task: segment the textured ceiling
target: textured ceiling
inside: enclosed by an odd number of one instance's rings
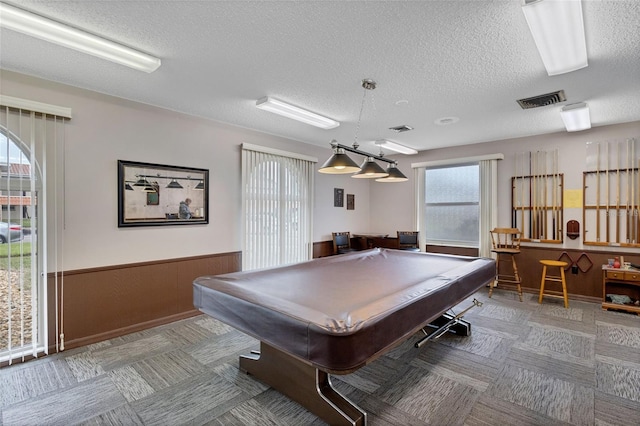
[[[359,83],[364,77],[376,80],[378,88],[367,93],[358,139],[365,150],[377,150],[366,142],[385,137],[420,150],[564,131],[559,111],[564,104],[586,101],[590,107],[593,127],[640,120],[640,1],[582,1],[590,66],[577,71],[552,77],[547,75],[521,10],[522,1],[153,1],[34,1],[6,1],[6,3],[58,20],[160,57],[163,65],[150,75],[4,29],[0,33],[0,68],[6,69],[107,94],[322,146],[334,139],[350,146],[353,142],[364,91]],[[255,108],[255,100],[269,95],[341,121],[340,128],[321,130]],[[515,100],[564,89],[567,102],[523,111]],[[437,125],[434,120],[445,117],[459,117],[456,124]],[[407,124],[415,130],[399,134],[387,128]]]

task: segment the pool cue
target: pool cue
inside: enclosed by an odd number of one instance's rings
[[[529,155],[529,239],[533,238],[532,231],[532,212],[533,214],[532,205],[532,183],[533,179],[532,172],[532,154],[530,150]]]
[[[605,227],[606,233],[605,240],[608,244],[609,240],[609,142],[607,142],[605,152],[606,158],[606,163],[607,167],[605,171],[606,175],[607,191],[607,202],[605,210],[606,211],[605,220]]]
[[[537,240],[539,238],[538,231],[538,227],[541,225],[538,221],[538,190],[539,192],[538,183],[538,152],[537,150],[533,158],[533,238]]]
[[[634,244],[638,241],[636,239],[637,225],[636,221],[637,215],[635,200],[635,173],[634,167],[635,155],[635,148],[636,142],[634,138],[631,144],[631,168],[630,172],[631,180],[631,223],[632,227],[630,235],[631,235],[631,243]]]
[[[524,172],[525,168],[525,154],[523,151],[522,158],[522,165],[521,169],[522,173],[521,186],[521,217],[522,235],[524,236],[525,227],[524,214],[524,204],[525,196],[524,198],[525,184],[525,179],[524,181],[525,176]]]
[[[552,177],[551,181],[552,187],[552,210],[551,214],[552,222],[552,239],[556,241],[556,194],[557,196],[556,189],[556,158],[557,150],[554,150],[553,155],[551,160],[552,164]]]
[[[516,223],[517,209],[516,200],[518,199],[517,194],[516,180],[515,175],[517,175],[517,164],[516,166],[516,170],[512,179],[512,194],[511,192],[512,200],[512,208],[511,223],[511,227],[514,228],[516,227]]]
[[[536,188],[537,184],[536,175],[536,154],[532,154],[532,180],[533,184],[532,197],[532,216],[533,220],[532,229],[532,239],[537,239],[536,231],[537,233],[537,216],[536,218],[537,212],[536,207],[537,203],[536,198],[537,191]]]
[[[599,242],[600,240],[600,214],[599,210],[600,202],[600,145],[601,144],[597,143],[597,154],[596,177],[596,241]]]
[[[543,168],[544,172],[543,176],[544,184],[544,192],[543,199],[544,197],[543,206],[544,210],[543,211],[544,216],[543,217],[543,231],[544,239],[548,239],[548,196],[547,192],[548,188],[547,167],[547,162],[548,160],[547,155],[547,151],[544,151],[543,155],[544,159],[544,163]]]
[[[560,181],[558,174],[558,148],[553,152],[553,240],[559,240],[561,235],[558,235],[558,214],[560,213],[560,209],[559,205],[560,197],[558,197],[558,184]]]
[[[630,141],[631,140],[627,139],[626,144],[627,151],[626,172],[626,176],[627,188],[625,214],[626,212],[626,227],[625,231],[626,237],[625,239],[628,244],[631,240],[630,236],[631,216],[629,208],[629,203],[631,196],[631,184],[630,186],[631,170],[630,164],[631,158],[631,150]]]
[[[616,145],[617,155],[616,168],[617,172],[616,181],[616,234],[615,238],[617,243],[620,243],[620,192],[621,180],[620,173],[620,142],[617,142]]]

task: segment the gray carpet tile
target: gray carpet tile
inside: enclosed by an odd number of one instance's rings
[[[245,393],[253,397],[259,395],[269,388],[268,386],[257,380],[248,374],[240,370],[237,362],[233,364],[225,363],[212,367],[212,370],[222,378],[230,383],[232,383],[240,388]]]
[[[532,371],[522,368],[506,365],[502,375],[489,390],[489,393],[501,399],[543,414],[551,418],[570,423],[574,404],[578,403],[581,406],[588,405],[589,401],[580,401],[579,397],[588,397],[588,388],[563,380],[559,379],[552,375]]]
[[[144,359],[150,356],[154,356],[160,353],[172,350],[173,348],[172,342],[163,334],[152,334],[144,337],[138,340],[134,340],[119,344],[91,351],[91,355],[104,371],[108,371],[118,367],[132,363],[138,360]]]
[[[401,410],[426,422],[432,422],[436,420],[433,416],[437,409],[440,405],[447,402],[457,386],[461,386],[457,382],[437,373],[423,369],[424,368],[415,367],[402,377],[395,381],[394,386],[390,387],[379,393],[379,397],[386,402]]]
[[[61,360],[53,360],[49,362],[33,362],[33,368],[25,368],[27,364],[15,368],[7,369],[7,374],[0,374],[0,409],[24,401],[37,397],[43,394],[61,389],[67,387],[75,385],[77,381],[66,363]]]
[[[154,393],[154,388],[131,366],[125,366],[112,371],[108,373],[110,378],[118,389],[126,399],[129,402],[144,398]]]
[[[74,376],[80,381],[88,380],[106,373],[105,371],[92,354],[92,352],[90,351],[78,353],[65,359]]]
[[[208,372],[151,395],[143,399],[132,402],[131,405],[141,418],[145,425],[180,425],[195,422],[197,418],[207,417],[214,418],[232,408],[235,404],[228,403],[240,395],[243,401],[249,399],[249,395],[244,395],[238,387],[224,380],[213,372]]]
[[[84,422],[78,423],[78,426],[144,426],[144,424],[135,411],[127,404],[118,407],[105,413],[100,414]]]
[[[585,361],[577,358],[571,359],[559,359],[548,354],[538,353],[525,349],[514,348],[512,348],[506,361],[506,365],[529,370],[542,374],[551,375],[556,378],[565,381],[577,384],[582,386],[595,387],[595,375],[594,371],[596,362],[594,358],[594,360]]]
[[[225,359],[230,356],[244,351],[257,350],[259,347],[259,342],[251,337],[234,330],[218,336],[214,336],[201,343],[185,349],[191,356],[203,364],[212,364]]]
[[[622,361],[617,359],[598,356],[596,367],[596,386],[599,391],[637,402],[640,402],[640,364]]]
[[[597,329],[597,334],[599,338],[607,342],[632,348],[639,349],[638,353],[640,353],[640,327],[636,326],[634,327],[611,323],[607,323],[600,321],[596,321]]]
[[[562,308],[562,302],[550,299],[538,305],[537,294],[526,293],[520,303],[516,291],[497,289],[490,299],[485,288],[456,307],[456,313],[467,307],[474,296],[484,304],[466,313],[473,333],[467,337],[446,334],[417,349],[413,344],[424,335],[419,332],[374,361],[351,374],[331,376],[334,387],[368,413],[368,426],[429,425],[572,425],[621,426],[640,425],[640,316],[602,310],[598,304],[570,300],[570,309]],[[238,356],[259,348],[259,341],[207,316],[203,315],[0,369],[0,426],[61,425],[287,425],[322,426],[323,422],[300,405],[238,369]]]
[[[481,382],[492,382],[501,370],[508,351],[504,354],[490,358],[483,357],[440,344],[424,345],[414,359],[421,360],[427,363],[462,374]],[[443,336],[437,342],[443,342],[448,336]]]
[[[638,426],[639,422],[640,407],[640,403],[625,399],[612,395],[596,391],[595,405],[594,410],[596,419],[595,424],[605,425],[626,426]]]
[[[532,322],[530,322],[531,330],[524,342],[518,346],[533,348],[537,348],[538,351],[543,351],[555,354],[559,356],[565,355],[569,358],[576,358],[590,360],[594,358],[595,348],[594,350],[595,337],[593,334],[589,334],[568,329],[563,329]]]
[[[135,362],[132,366],[139,375],[156,391],[172,386],[206,371],[206,368],[192,357],[181,350],[175,350]]]
[[[87,380],[78,385],[61,391],[48,393],[38,398],[33,399],[5,408],[2,413],[4,425],[67,425],[84,421],[94,417],[98,414],[109,411],[126,403],[125,399],[113,383],[106,375],[93,379]]]
[[[490,392],[481,395],[473,406],[469,414],[464,423],[465,426],[535,426],[567,426],[567,422],[552,418],[541,412],[529,409],[529,408],[514,404],[498,397]]]

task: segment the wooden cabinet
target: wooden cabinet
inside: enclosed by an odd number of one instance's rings
[[[602,309],[611,309],[622,310],[638,314],[640,315],[640,306],[627,304],[615,303],[607,300],[607,294],[612,294],[624,296],[628,296],[634,301],[640,300],[640,271],[634,270],[615,269],[611,268],[603,267],[603,298]]]

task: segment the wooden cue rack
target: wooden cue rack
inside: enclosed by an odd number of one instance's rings
[[[640,172],[640,160],[637,167],[600,170],[583,172],[583,206],[584,244],[600,246],[640,247]]]
[[[512,176],[512,227],[520,229],[522,233],[521,242],[563,243],[563,199],[564,175],[560,173],[520,176]]]

